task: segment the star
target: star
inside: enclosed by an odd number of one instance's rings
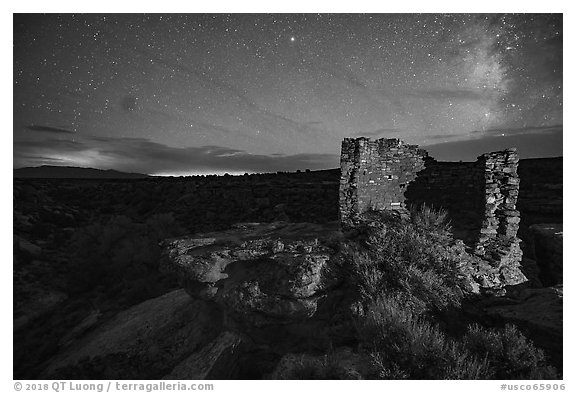
[[[75,148],[93,152],[91,166],[154,172],[158,167],[187,166],[178,160],[182,148],[206,149],[210,146],[242,152],[253,167],[241,169],[269,171],[268,161],[298,170],[302,157],[320,157],[316,169],[336,168],[341,138],[363,135],[374,137],[398,137],[412,144],[449,140],[473,141],[478,131],[562,125],[562,15],[389,14],[251,15],[230,14],[150,15],[135,14],[98,16],[89,14],[31,16],[26,14],[15,16],[14,45],[14,161],[17,166],[47,165],[64,156],[79,157]],[[130,140],[138,141],[151,157],[166,153],[169,163],[146,159],[141,150],[135,164],[118,157],[134,157]],[[213,158],[220,165],[238,166],[238,154]],[[75,144],[63,143],[72,130],[77,131]],[[438,159],[452,160],[452,150]]]

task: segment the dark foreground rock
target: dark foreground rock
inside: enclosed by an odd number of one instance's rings
[[[207,343],[217,337],[221,330],[220,314],[206,303],[190,298],[184,290],[177,290],[155,299],[149,300],[118,314],[113,318],[77,342],[71,343],[69,349],[65,350],[48,364],[41,377],[47,379],[159,379],[168,374],[179,364],[192,354],[199,350]]]
[[[509,292],[505,298],[486,300],[484,304],[484,311],[490,316],[520,326],[537,345],[546,351],[554,365],[561,371],[562,367],[563,339],[563,288],[561,284],[553,287],[543,288],[528,288]]]
[[[240,357],[246,345],[242,337],[238,334],[227,331],[221,334],[216,338],[201,349],[191,355],[175,367],[170,374],[162,379],[174,379],[178,380],[231,379],[237,378],[240,373]]]
[[[329,354],[320,355],[306,354],[297,354],[291,353],[284,355],[273,372],[267,377],[270,379],[311,379],[315,380],[322,379],[363,379],[363,376],[369,376],[374,373],[371,366],[369,355],[356,353],[350,348],[346,347],[342,347],[337,349]]]
[[[226,329],[241,332],[256,344],[270,345],[280,352],[326,348],[332,345],[345,345],[353,339],[354,333],[350,318],[350,306],[354,300],[350,296],[347,277],[335,245],[344,238],[337,224],[329,225],[278,222],[266,224],[238,224],[230,230],[196,235],[163,241],[164,253],[163,268],[176,274],[191,297],[209,302],[222,311]],[[505,287],[525,282],[526,278],[520,269],[521,252],[518,238],[506,244],[499,245],[493,253],[487,252],[482,256],[476,255],[459,239],[446,249],[460,261],[461,288],[466,293],[503,295]]]
[[[540,277],[542,282],[545,286],[549,286],[563,283],[563,225],[557,223],[553,224],[536,224],[529,227],[533,247],[532,251],[540,270]]]
[[[79,305],[86,308],[79,312],[75,304],[79,297],[94,300],[101,298],[101,293],[92,293],[86,288],[80,293],[68,291],[63,282],[78,282],[73,275],[83,261],[70,257],[69,245],[72,235],[84,227],[96,223],[106,224],[112,216],[126,216],[138,224],[157,214],[172,214],[180,225],[189,233],[221,230],[236,222],[249,221],[265,222],[287,218],[294,222],[326,223],[338,219],[338,196],[340,169],[324,171],[251,175],[245,176],[167,177],[127,180],[96,180],[76,179],[43,180],[13,179],[14,207],[14,375],[20,379],[40,378],[39,372],[62,347],[73,365],[72,348],[77,344],[82,352],[86,331],[93,335],[100,331],[99,325],[110,315],[146,298],[154,297],[163,292],[155,292],[132,303],[111,310],[103,304],[93,311],[90,304]],[[531,248],[529,228],[532,224],[562,222],[562,157],[556,158],[521,160],[518,170],[521,180],[517,206],[521,216],[519,235],[525,243],[525,256]],[[85,361],[85,375],[117,375],[125,378],[146,373],[130,371],[133,366],[129,361],[122,363],[119,355],[114,364],[124,367],[127,372],[117,370],[104,372],[101,360]],[[260,362],[264,371],[283,355],[272,355],[264,348],[248,361],[242,354],[242,365]],[[105,286],[103,290],[108,304],[117,305],[119,297],[116,286]],[[479,265],[470,272],[472,277],[480,278],[489,266]],[[216,327],[217,332],[198,345],[198,351],[204,348],[222,332]],[[173,370],[163,366],[166,370],[156,374],[163,377]],[[69,371],[81,376],[79,368],[72,366]],[[537,272],[532,275],[526,273],[532,285]],[[263,371],[258,371],[254,376],[262,375]],[[193,307],[196,302],[187,299]],[[155,282],[159,276],[151,276]],[[182,361],[192,355],[191,351]]]
[[[341,331],[345,340],[348,321],[343,320],[340,313],[346,295],[342,277],[338,274],[337,263],[332,257],[337,253],[328,246],[330,239],[339,236],[338,226],[307,224],[272,223],[268,224],[239,224],[231,230],[169,240],[164,243],[166,251],[165,268],[178,274],[187,292],[194,298],[210,302],[223,311],[226,328],[244,333],[256,344],[272,345],[280,351],[293,350],[295,345],[301,348],[323,347]]]
[[[322,375],[307,375],[311,378],[354,379],[371,375],[369,358],[350,349],[358,344],[352,317],[356,296],[346,276],[337,246],[343,236],[336,225],[321,225],[301,223],[273,223],[269,224],[238,224],[230,230],[165,240],[162,268],[177,273],[184,288],[134,306],[84,334],[70,335],[65,349],[47,364],[41,377],[47,379],[185,379],[301,378],[312,372]],[[482,303],[484,315],[525,326],[538,345],[561,356],[562,344],[562,288],[518,291]],[[516,266],[506,263],[506,252],[491,261],[469,253],[460,240],[449,249],[461,256],[463,287],[468,293],[478,293],[479,289],[496,289],[525,279]]]

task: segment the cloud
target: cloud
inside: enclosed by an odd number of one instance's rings
[[[427,140],[445,140],[449,139],[462,138],[462,135],[453,135],[439,134],[436,134],[432,135],[426,135],[425,138]]]
[[[470,100],[468,101],[484,100],[492,97],[486,95],[486,92],[478,89],[422,89],[420,90],[412,91],[405,94],[418,97],[425,98],[438,99],[445,100]]]
[[[57,161],[67,165],[90,167],[102,169],[113,169],[132,172],[155,173],[176,173],[185,174],[227,172],[262,172],[293,171],[299,169],[326,169],[338,167],[339,154],[313,154],[273,155],[251,154],[243,150],[213,145],[197,147],[172,147],[142,138],[127,138],[95,137],[89,136],[77,141],[62,141],[54,139],[48,139],[41,141],[19,141],[14,143],[14,167],[42,165],[43,161],[53,163]]]
[[[369,90],[369,87],[351,70],[347,68],[343,67],[336,67],[332,64],[326,66],[322,65],[316,66],[319,70],[329,75],[342,82],[346,83],[349,87],[356,88],[363,90]]]
[[[543,126],[521,127],[507,128],[508,127],[498,128],[493,128],[486,130],[482,131],[478,130],[473,132],[473,134],[477,134],[500,135],[498,136],[507,135],[532,134],[540,134],[544,133],[562,131],[564,125],[558,124],[555,125]]]
[[[59,127],[46,126],[42,125],[29,125],[24,128],[33,131],[41,132],[54,133],[76,134],[75,133],[74,131]]]
[[[204,70],[200,70],[190,66],[185,65],[178,61],[172,61],[156,55],[150,51],[139,48],[135,48],[129,47],[129,49],[143,57],[149,61],[180,72],[184,74],[195,78],[207,88],[219,90],[225,93],[230,93],[234,96],[241,102],[250,108],[259,109],[251,99],[244,93],[241,90],[209,73]]]
[[[263,107],[250,98],[246,91],[228,82],[205,69],[197,68],[182,64],[181,62],[167,59],[142,48],[131,48],[128,49],[143,57],[148,61],[152,62],[172,70],[178,71],[189,77],[193,77],[199,83],[209,90],[214,91],[218,91],[228,97],[232,97],[248,111],[258,116],[258,120],[269,130],[273,130],[283,126],[298,133],[316,133],[323,130],[319,128],[312,126],[306,122],[297,121]]]
[[[421,146],[425,149],[436,159],[448,161],[475,161],[477,157],[483,153],[502,150],[511,147],[517,148],[521,158],[557,157],[563,155],[563,134],[562,125],[556,126],[537,127],[517,128],[510,128],[508,133],[496,129],[485,132],[478,137],[460,141],[454,141]]]
[[[358,132],[354,135],[358,136],[375,137],[380,136],[386,134],[396,134],[400,133],[404,130],[403,129],[395,128],[381,128],[373,131],[359,132]]]
[[[174,174],[225,173],[293,171],[300,169],[328,169],[338,167],[339,154],[296,154],[292,155],[276,154],[251,154],[241,149],[215,145],[210,145],[195,147],[172,147],[143,138],[120,138],[96,136],[78,136],[75,141],[54,139],[14,141],[14,168],[47,164],[88,167],[154,174]],[[422,146],[436,159],[450,161],[474,161],[476,157],[486,152],[502,150],[509,147],[517,147],[522,158],[561,156],[563,143],[562,125],[536,127],[495,129],[471,134],[471,138],[467,140],[438,143]],[[388,131],[399,131],[394,129],[380,129],[373,132]],[[442,137],[434,134],[431,139]]]
[[[62,159],[46,157],[40,156],[26,155],[22,155],[18,158],[23,159],[28,161],[32,163],[36,162],[41,163],[37,165],[47,165],[51,163],[55,165],[56,165],[63,162],[64,160]]]

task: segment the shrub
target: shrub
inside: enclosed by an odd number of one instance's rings
[[[380,294],[387,293],[404,298],[408,305],[416,312],[437,311],[459,306],[462,293],[458,287],[458,258],[450,249],[451,235],[444,232],[446,227],[438,227],[436,231],[429,230],[429,227],[419,227],[411,220],[402,219],[394,215],[370,212],[369,218],[359,229],[360,235],[343,247],[343,258],[348,265],[354,281],[364,299],[377,299]]]
[[[410,215],[413,228],[420,233],[426,233],[432,237],[440,241],[452,240],[451,232],[452,230],[451,224],[449,220],[447,211],[443,209],[435,210],[424,204],[417,207],[413,207],[410,212]]]
[[[467,334],[459,339],[449,337],[434,324],[406,309],[402,299],[384,296],[373,302],[359,318],[358,328],[359,338],[370,353],[379,378],[388,379],[556,379],[558,376],[555,369],[547,364],[543,352],[535,347],[514,325],[508,325],[502,329],[489,329],[474,325],[470,326]]]
[[[328,355],[318,358],[307,356],[303,356],[277,375],[277,379],[296,380],[334,380],[357,379],[361,379],[361,375],[357,371],[348,369],[340,365],[337,360]]]
[[[485,358],[480,358],[469,351],[461,344],[448,338],[438,327],[422,318],[416,316],[408,309],[404,307],[404,299],[384,296],[369,305],[364,315],[360,318],[358,328],[359,338],[370,351],[375,366],[378,370],[378,377],[386,379],[399,379],[481,379],[490,378],[492,372]]]
[[[105,223],[93,224],[78,230],[73,235],[70,247],[73,258],[69,280],[69,290],[84,293],[97,288],[105,292],[105,296],[97,296],[112,301],[117,305],[130,305],[161,294],[171,286],[172,280],[159,272],[158,263],[161,253],[159,242],[164,238],[179,235],[182,231],[170,214],[153,215],[145,223],[138,223],[125,216],[113,216]]]
[[[467,347],[474,353],[481,355],[485,354],[490,360],[495,372],[495,378],[500,379],[552,379],[557,378],[556,370],[547,364],[544,353],[533,345],[514,325],[507,324],[504,329],[487,329],[477,325],[471,325],[463,339]]]
[[[408,220],[396,214],[369,212],[354,237],[343,246],[342,255],[360,299],[356,311],[356,324],[359,340],[370,355],[377,377],[387,379],[516,379],[548,379],[557,377],[556,371],[546,364],[544,354],[522,335],[516,327],[508,325],[503,329],[487,329],[473,324],[462,338],[450,337],[433,321],[444,310],[457,310],[463,295],[458,286],[458,273],[459,255],[451,250],[452,235],[444,212],[437,213],[426,207],[412,211]]]

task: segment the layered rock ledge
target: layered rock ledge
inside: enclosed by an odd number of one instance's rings
[[[273,377],[280,378],[299,361],[301,354],[311,354],[307,361],[316,362],[313,354],[326,353],[334,348],[354,347],[357,342],[351,317],[355,296],[338,252],[338,245],[345,239],[337,223],[326,225],[276,222],[263,224],[239,224],[227,231],[193,235],[164,241],[163,269],[178,273],[183,289],[145,302],[121,313],[90,333],[51,362],[44,373],[44,378],[106,378],[223,379],[252,376],[258,378],[273,373]],[[480,259],[459,239],[449,249],[459,255],[463,291],[470,293],[497,292],[524,279],[517,265],[507,262],[506,255],[495,256],[493,260]],[[486,313],[515,321],[531,321],[534,315],[518,316],[515,310],[522,310],[523,298],[513,302],[514,309],[501,308],[499,303],[491,303]],[[348,355],[336,358],[348,375],[356,374],[354,363],[356,354],[352,354],[349,366]]]
[[[337,330],[346,331],[344,317],[349,311],[350,300],[347,296],[348,284],[336,246],[344,237],[337,224],[323,226],[314,224],[277,222],[265,224],[239,224],[227,231],[201,234],[164,241],[163,268],[177,274],[190,297],[210,302],[221,310],[227,328],[246,334],[258,343],[285,343],[296,337],[317,343],[333,340]],[[461,289],[468,294],[504,294],[506,286],[516,285],[526,281],[518,263],[519,241],[513,241],[498,247],[499,252],[478,256],[460,240],[455,240],[450,249],[461,261],[460,267]]]
[[[165,257],[163,261],[163,268],[177,273],[183,286],[191,297],[210,302],[222,311],[227,328],[247,334],[256,344],[272,344],[277,347],[292,346],[296,340],[304,346],[322,346],[329,334],[326,330],[338,329],[345,321],[339,321],[338,306],[345,296],[342,279],[339,275],[333,257],[337,252],[327,244],[341,236],[337,224],[323,226],[314,224],[301,223],[295,224],[278,222],[269,224],[239,224],[227,231],[203,234],[164,241]]]

